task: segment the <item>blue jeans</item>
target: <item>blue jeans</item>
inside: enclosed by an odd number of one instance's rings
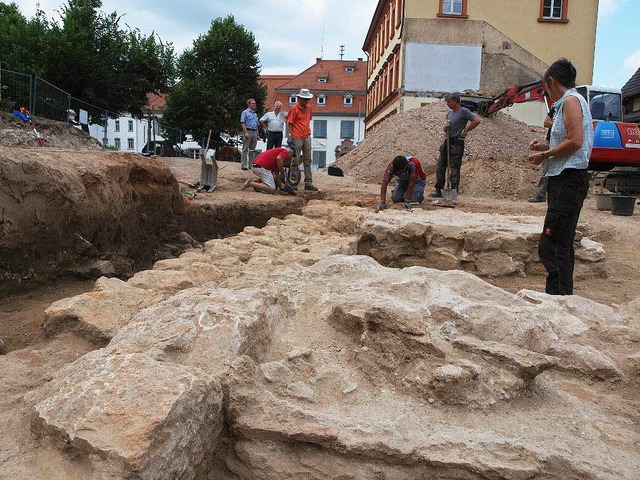
[[[397,176],[397,182],[392,194],[392,201],[395,203],[403,202],[408,186],[408,172],[406,172]],[[426,179],[417,178],[414,183],[413,194],[410,201],[415,202],[422,203],[424,199],[424,190],[426,186]]]

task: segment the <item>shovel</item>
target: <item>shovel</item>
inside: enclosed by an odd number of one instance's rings
[[[441,192],[443,199],[447,201],[453,201],[457,199],[457,189],[452,189],[450,185],[450,159],[451,155],[450,148],[450,143],[449,128],[448,126],[446,131],[447,139],[446,141],[447,145],[447,156],[446,179],[446,188],[442,189]]]

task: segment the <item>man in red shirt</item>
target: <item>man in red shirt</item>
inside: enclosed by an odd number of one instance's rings
[[[296,164],[290,167],[297,169],[301,158],[304,165],[304,181],[305,185],[304,189],[310,191],[319,191],[312,183],[311,158],[311,135],[310,124],[312,117],[312,112],[308,104],[313,95],[309,90],[303,88],[297,95],[297,103],[292,107],[287,116],[287,129],[288,135],[293,140],[295,160]]]
[[[410,208],[409,203],[414,202],[422,203],[424,199],[424,190],[426,186],[426,175],[421,166],[419,159],[413,156],[397,156],[388,165],[383,176],[380,193],[380,201],[379,210],[383,210],[387,208],[386,201],[387,187],[393,176],[397,176],[397,180],[396,185],[392,193],[392,201],[395,203],[404,202],[406,207]]]
[[[272,148],[258,155],[254,160],[252,166],[252,172],[261,179],[254,181],[247,179],[243,185],[242,190],[251,187],[256,191],[270,194],[275,192],[276,188],[280,188],[283,186],[279,175],[284,172],[284,163],[290,156],[290,152],[284,148]]]

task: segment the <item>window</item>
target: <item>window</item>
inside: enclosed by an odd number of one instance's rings
[[[120,122],[119,120],[115,120],[115,129],[114,127],[115,132],[120,132]]]
[[[317,98],[317,105],[322,106],[326,105],[326,95],[323,93],[318,93]]]
[[[354,136],[354,121],[341,121],[341,138],[353,138]]]
[[[567,21],[567,0],[541,0],[540,12],[540,16],[539,21]]]
[[[314,120],[313,130],[313,134],[314,138],[327,138],[327,121],[325,120]]]
[[[462,15],[462,0],[442,0],[442,14],[449,15]]]
[[[317,80],[318,83],[327,83],[327,77],[318,77]]]
[[[128,130],[129,132],[133,132],[133,128],[134,124],[133,125],[133,120],[129,120],[128,123]]]
[[[345,72],[348,73],[353,73],[355,69],[353,66],[348,66],[346,67],[345,68]]]
[[[128,138],[128,150],[133,150],[134,148],[134,139],[132,138]]]
[[[296,94],[291,94],[289,97],[289,104],[292,105],[296,104],[297,100],[297,98]]]
[[[119,138],[115,138],[114,141],[115,146],[116,150],[120,150],[121,148],[121,139]]]
[[[313,156],[312,163],[318,165],[318,168],[325,168],[326,166],[326,151],[313,150]]]
[[[467,0],[440,0],[440,10],[437,16],[453,16],[459,18],[468,18],[467,13],[467,7],[466,9]]]
[[[349,105],[347,106],[353,105],[353,96],[349,93],[348,93],[344,95],[344,105]]]

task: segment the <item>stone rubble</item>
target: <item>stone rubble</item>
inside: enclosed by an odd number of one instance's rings
[[[96,290],[49,309],[47,324],[51,335],[89,332],[90,338],[109,339],[108,344],[70,364],[26,397],[36,434],[61,447],[60,456],[82,456],[96,478],[192,478],[211,465],[208,479],[351,478],[517,479],[570,478],[616,479],[640,477],[636,398],[640,333],[638,301],[615,308],[578,297],[554,297],[526,290],[513,294],[491,285],[471,273],[453,268],[466,263],[478,272],[495,262],[491,275],[539,275],[531,249],[534,219],[493,217],[483,231],[484,216],[462,215],[451,218],[448,213],[389,211],[379,213],[312,200],[302,214],[271,220],[264,229],[247,228],[237,237],[207,241],[202,249],[162,263],[121,285],[101,281]],[[588,254],[582,260],[598,266],[590,274],[600,275],[605,258]],[[478,254],[492,250],[496,258],[475,264]],[[115,312],[112,291],[122,300],[122,312]],[[100,315],[103,303],[114,321]],[[517,268],[505,268],[506,254]],[[613,416],[606,414],[603,405],[618,412]],[[584,249],[597,249],[593,243],[585,242]]]

